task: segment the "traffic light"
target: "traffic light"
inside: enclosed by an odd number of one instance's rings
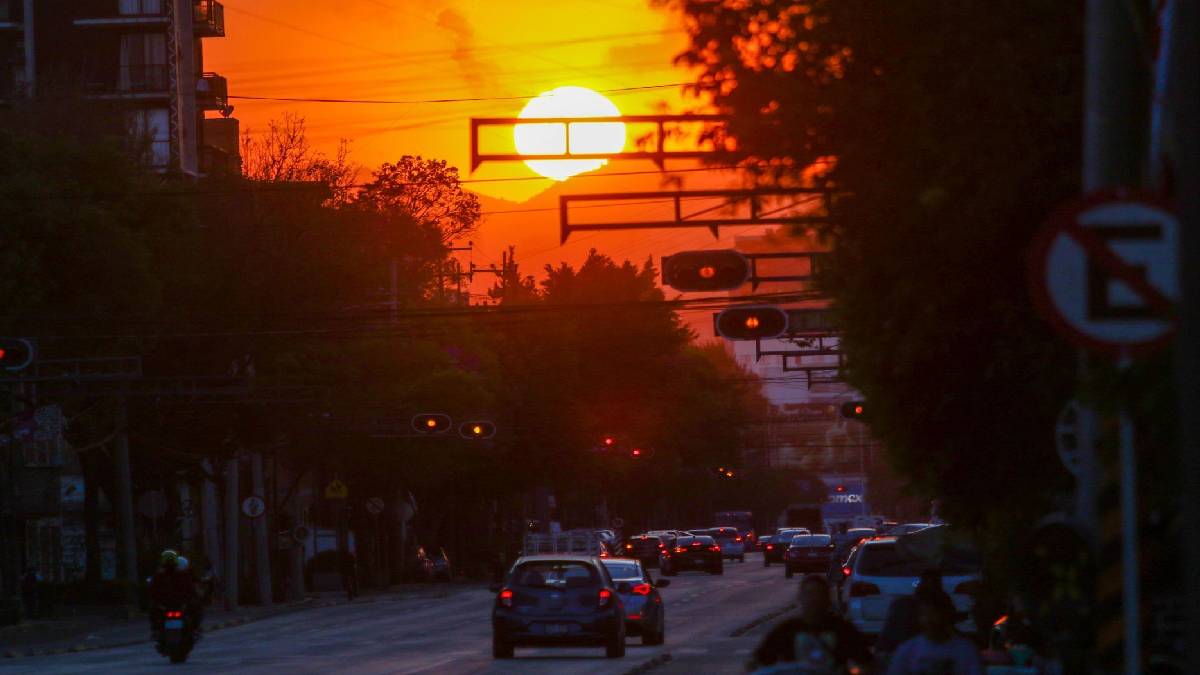
[[[639,447],[634,447],[629,450],[629,455],[631,459],[649,459],[654,455],[653,450],[649,448]]]
[[[717,335],[731,340],[745,340],[766,339],[780,336],[788,329],[788,315],[778,307],[765,305],[729,307],[715,315],[715,329]]]
[[[834,490],[838,493],[842,493],[846,492],[846,486],[844,485],[838,484],[840,485],[835,486]]]
[[[866,411],[865,402],[861,401],[850,401],[842,404],[841,409],[841,417],[848,419],[863,419],[866,415]]]
[[[35,358],[36,351],[33,340],[25,338],[0,338],[0,368],[12,372],[19,371],[29,366]]]
[[[609,435],[605,435],[601,440],[601,449],[610,449],[616,446],[616,437]]]
[[[433,413],[415,415],[412,419],[412,426],[418,433],[425,434],[437,434],[444,433],[450,429],[452,425],[452,421],[449,415]]]
[[[492,437],[496,434],[496,427],[492,422],[486,421],[470,421],[463,424],[459,427],[459,433],[463,438],[472,439],[488,439]]]
[[[746,257],[734,250],[725,250],[684,252],[662,258],[663,283],[681,291],[716,291],[736,289],[748,281],[751,275],[751,267]]]

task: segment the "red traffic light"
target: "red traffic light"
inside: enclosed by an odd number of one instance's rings
[[[842,493],[846,491],[846,487],[843,485],[838,485],[835,487],[835,491],[839,493]]]
[[[628,453],[630,458],[635,460],[651,458],[654,454],[652,449],[643,447],[632,447]]]
[[[36,351],[32,339],[23,338],[0,338],[0,369],[14,372],[24,369],[34,361]]]
[[[775,338],[786,332],[788,325],[788,317],[784,311],[774,306],[758,305],[756,306],[733,307],[717,313],[714,319],[716,335],[732,340],[750,340]]]
[[[866,415],[866,411],[865,402],[861,401],[851,401],[842,404],[841,409],[841,416],[848,419],[863,419]]]
[[[496,435],[496,428],[494,423],[487,421],[470,421],[463,424],[459,427],[459,433],[463,438],[472,439],[487,439]]]
[[[732,249],[711,251],[689,251],[662,257],[662,266],[663,283],[681,291],[715,291],[735,289],[747,282],[751,275],[750,262],[740,253]]]
[[[611,448],[611,447],[615,446],[616,442],[615,438],[611,436],[605,436],[602,440],[602,445],[607,448]]]
[[[436,434],[443,433],[449,430],[452,425],[452,421],[449,416],[444,414],[431,413],[429,414],[418,414],[412,418],[412,426],[417,433],[426,434]]]

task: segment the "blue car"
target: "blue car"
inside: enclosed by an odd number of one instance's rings
[[[625,609],[616,585],[598,558],[589,556],[559,555],[522,556],[514,565],[505,583],[494,587],[497,594],[492,615],[493,639],[493,656],[498,659],[513,659],[515,646],[603,646],[609,659],[625,656]]]
[[[641,634],[643,645],[662,645],[665,640],[665,610],[658,588],[670,585],[670,580],[665,579],[654,581],[639,561],[631,558],[609,558],[602,561],[615,583],[625,609],[625,624],[628,634]]]

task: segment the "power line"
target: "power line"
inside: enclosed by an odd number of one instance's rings
[[[363,99],[284,97],[244,95],[228,95],[229,99],[288,102],[355,104],[390,105],[436,104],[474,102],[521,100],[537,98],[543,94],[528,94],[526,95],[415,99]],[[603,89],[595,90],[599,93],[618,94],[685,86],[693,83],[683,82],[668,83]],[[531,118],[531,122],[537,121]]]

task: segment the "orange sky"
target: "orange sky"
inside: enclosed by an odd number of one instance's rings
[[[455,0],[451,2],[399,0],[341,0],[333,2],[282,0],[225,0],[227,38],[206,40],[205,68],[228,77],[232,95],[280,97],[393,100],[530,96],[566,84],[602,90],[688,81],[688,74],[670,63],[687,41],[675,17],[643,0]],[[297,112],[306,119],[311,142],[330,153],[342,137],[351,140],[352,159],[368,169],[406,154],[446,159],[468,179],[537,177],[523,164],[485,164],[472,175],[469,170],[469,118],[473,116],[516,116],[525,100],[384,105],[237,100],[235,115],[252,133],[286,112]],[[733,235],[749,233],[748,228],[731,229],[716,241],[704,230],[663,230],[576,234],[563,249],[558,247],[557,193],[656,189],[663,187],[660,174],[608,177],[580,176],[559,184],[543,179],[472,183],[468,186],[485,196],[484,211],[490,213],[474,239],[473,261],[484,266],[496,261],[507,244],[517,244],[517,258],[526,273],[539,274],[544,263],[578,262],[591,246],[611,255],[640,261],[684,249],[731,247]],[[696,105],[676,87],[608,95],[625,115],[680,110]],[[726,172],[685,172],[685,187],[733,186],[738,180]],[[599,173],[655,170],[649,161],[614,161]],[[492,281],[483,274],[471,290],[482,292]]]

